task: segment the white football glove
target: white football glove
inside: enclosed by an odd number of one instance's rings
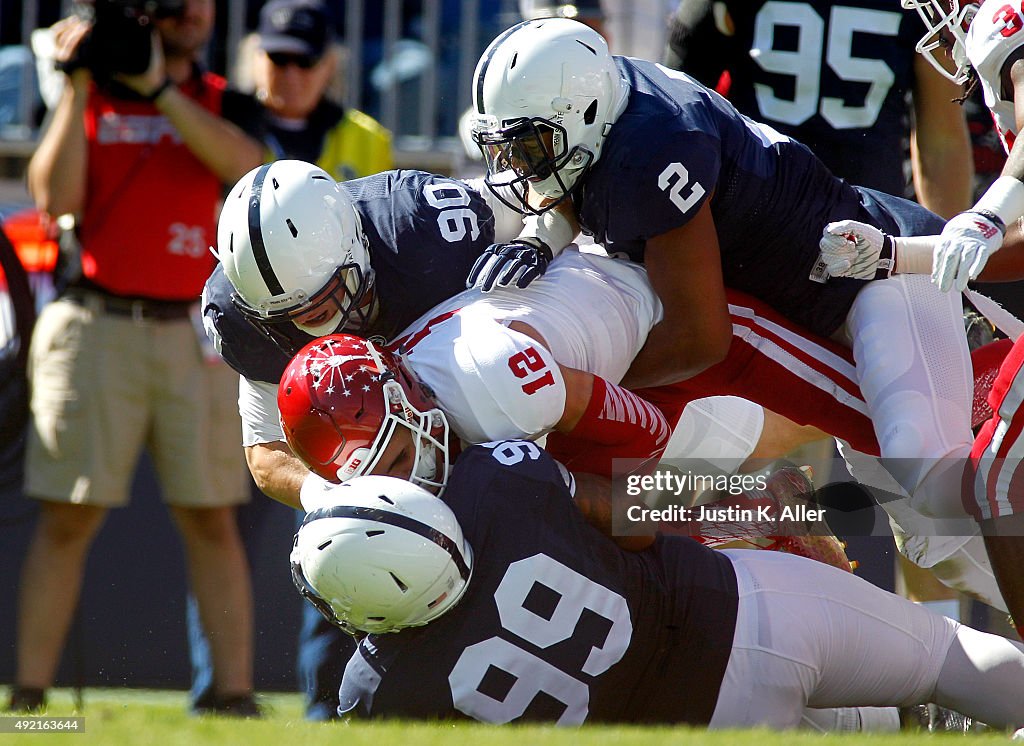
[[[819,243],[820,259],[831,277],[849,277],[859,279],[883,279],[889,277],[895,269],[895,246],[893,238],[872,225],[852,220],[845,220],[827,224]]]
[[[970,280],[977,278],[983,269],[989,256],[1000,248],[1006,228],[1005,224],[994,212],[969,210],[955,216],[947,222],[934,249],[933,256],[932,281],[943,291],[955,290],[963,292]]]

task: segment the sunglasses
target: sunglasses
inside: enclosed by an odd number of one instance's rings
[[[275,52],[276,53],[268,53],[268,58],[275,67],[283,68],[290,65],[294,65],[304,70],[312,69],[322,58],[296,54]]]

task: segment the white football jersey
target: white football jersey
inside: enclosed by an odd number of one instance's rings
[[[1017,133],[1013,102],[1002,98],[1001,74],[1004,64],[1012,52],[1024,43],[1024,14],[1021,0],[985,0],[971,23],[967,36],[966,45],[967,57],[979,76],[986,104],[991,111],[1000,137],[1007,152],[1011,149]]]
[[[546,273],[524,289],[496,289],[487,294],[472,288],[431,310],[399,335],[400,353],[424,384],[430,387],[456,434],[470,442],[483,442],[516,437],[538,437],[552,428],[564,410],[565,390],[557,364],[586,371],[618,384],[645,341],[650,328],[661,318],[662,308],[641,265],[570,246],[551,263]],[[516,321],[532,327],[543,343],[508,327]]]

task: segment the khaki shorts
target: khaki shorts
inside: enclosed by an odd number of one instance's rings
[[[147,448],[156,466],[166,503],[189,507],[216,507],[245,503],[251,496],[239,437],[240,422],[237,410],[238,375],[225,364],[204,360],[193,324],[187,319],[168,321],[142,321],[103,312],[90,302],[79,303],[64,299],[46,305],[37,322],[30,349],[29,373],[32,386],[32,419],[27,441],[26,494],[44,500],[114,507],[128,503],[131,483],[142,448]]]

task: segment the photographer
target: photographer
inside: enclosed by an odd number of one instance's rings
[[[252,603],[249,576],[234,517],[235,507],[250,497],[238,444],[237,377],[228,367],[205,359],[190,314],[215,263],[210,253],[222,189],[262,161],[262,146],[233,122],[257,121],[244,98],[226,91],[224,79],[202,70],[198,62],[214,24],[214,0],[155,3],[156,12],[130,0],[96,0],[96,24],[73,16],[54,26],[57,60],[67,77],[64,92],[28,169],[28,186],[38,208],[52,216],[76,214],[81,267],[58,299],[43,310],[31,343],[32,421],[29,431],[25,494],[39,500],[41,512],[22,569],[18,614],[17,671],[11,701],[13,710],[40,709],[53,679],[80,590],[87,552],[109,508],[124,505],[141,448],[148,447],[161,479],[163,492],[183,541],[189,577],[213,653],[215,695],[195,709],[241,715],[259,714],[252,696]],[[114,44],[102,40],[114,18],[125,22]],[[120,53],[142,47],[142,65]]]

